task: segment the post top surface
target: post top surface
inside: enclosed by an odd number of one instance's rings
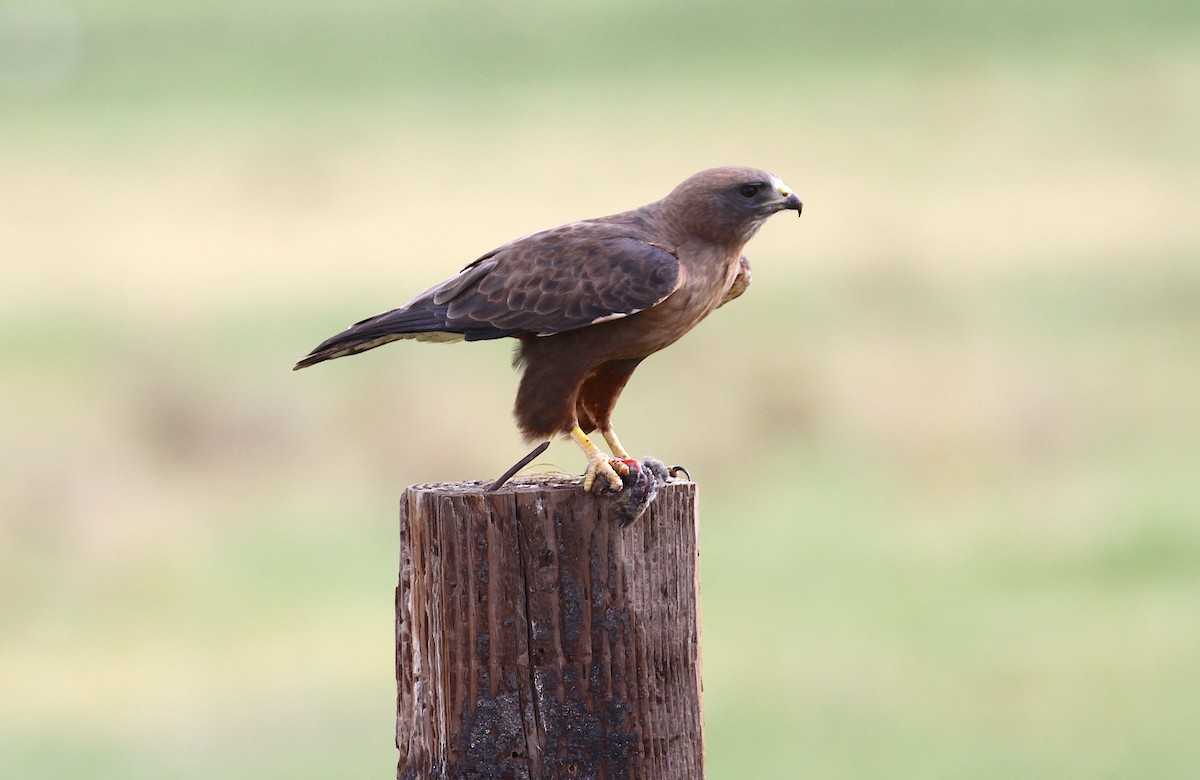
[[[495,492],[497,495],[552,491],[558,492],[582,491],[582,477],[554,474],[526,477],[513,478]],[[453,482],[420,483],[408,486],[407,490],[419,492],[433,492],[445,494],[482,494],[493,479]],[[673,485],[695,485],[689,480],[672,478],[662,488],[667,488]]]

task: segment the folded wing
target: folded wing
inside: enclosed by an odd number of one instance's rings
[[[317,346],[296,368],[370,349],[398,339],[444,341],[464,339],[470,341],[516,336],[541,336],[559,333],[634,314],[660,303],[681,284],[679,259],[668,248],[632,234],[624,226],[582,221],[534,234],[496,249],[467,266],[460,273],[422,293],[405,306],[365,319]]]

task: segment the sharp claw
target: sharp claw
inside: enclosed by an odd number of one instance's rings
[[[624,468],[626,473],[628,472],[628,467],[618,463],[615,467],[611,461],[605,461],[600,468],[600,472],[602,473],[608,484],[608,488],[613,491],[620,491],[623,487],[623,482],[618,472],[618,468]]]
[[[671,477],[677,477],[681,471],[690,482],[691,479],[690,474],[686,468],[680,465],[674,465],[669,467],[668,471]]]
[[[623,489],[623,482],[621,476],[629,474],[629,466],[616,459],[610,460],[604,457],[590,459],[584,475],[583,487],[585,491],[592,491],[595,487],[598,493],[607,489],[615,492]],[[601,476],[602,480],[597,488],[597,478]]]

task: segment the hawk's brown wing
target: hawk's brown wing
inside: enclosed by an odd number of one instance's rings
[[[481,257],[453,277],[423,292],[403,307],[364,320],[319,345],[298,367],[369,349],[399,338],[442,340],[464,338],[469,341],[514,336],[554,334],[633,314],[660,303],[680,285],[681,273],[678,258],[665,247],[635,236],[630,227],[600,222],[578,222],[544,231],[509,243]]]
[[[663,247],[631,236],[621,227],[589,221],[556,228],[516,241],[482,257],[463,270],[462,275],[431,291],[433,305],[446,305],[446,318],[449,325],[463,328],[468,340],[479,324],[499,331],[545,335],[561,332],[635,313],[658,304],[679,286],[680,268],[677,257]]]

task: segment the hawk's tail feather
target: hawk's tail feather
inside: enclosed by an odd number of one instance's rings
[[[365,319],[322,342],[294,366],[296,370],[329,360],[366,351],[396,340],[411,339],[426,341],[478,341],[516,335],[516,331],[499,329],[484,323],[473,323],[468,326],[450,321],[448,305],[422,301]]]
[[[340,333],[336,341],[331,340],[314,349],[310,354],[295,364],[292,370],[298,370],[322,362],[344,356],[356,354],[407,336],[398,334],[371,339],[357,339]]]

